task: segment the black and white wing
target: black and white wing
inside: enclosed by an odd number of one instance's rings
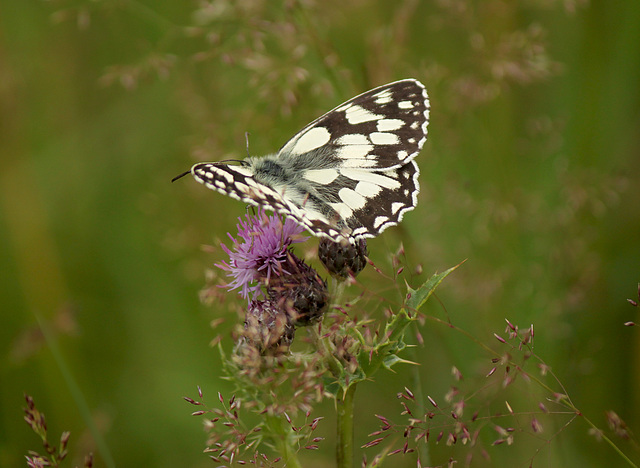
[[[382,169],[389,169],[402,166],[414,158],[420,152],[426,140],[430,106],[426,90],[423,84],[413,79],[406,79],[378,87],[355,97],[333,109],[309,124],[288,141],[280,150],[279,154],[301,155],[321,147],[331,153],[329,156],[344,167]]]
[[[429,111],[429,103],[425,87],[417,80],[407,79],[375,88],[348,101],[310,123],[283,146],[277,154],[259,158],[249,158],[238,167],[217,163],[201,163],[194,166],[191,171],[196,180],[215,190],[247,203],[293,218],[315,235],[337,241],[376,236],[388,227],[399,223],[405,213],[416,206],[419,189],[418,177],[419,171],[414,159],[426,140]]]

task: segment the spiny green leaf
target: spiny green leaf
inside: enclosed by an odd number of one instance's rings
[[[345,391],[352,384],[366,380],[367,376],[365,372],[363,372],[362,366],[358,366],[353,373],[349,372],[345,367],[340,365],[340,375],[325,378],[325,390],[329,393],[335,396],[339,392]]]
[[[410,317],[405,309],[403,308],[396,314],[394,316],[391,321],[387,323],[385,330],[384,337],[388,337],[384,342],[392,342],[401,341],[404,336],[404,332],[406,328],[411,322],[415,320],[415,317]]]
[[[418,310],[428,299],[439,284],[453,271],[461,264],[459,264],[439,274],[434,275],[416,290],[408,288],[409,296],[405,307],[398,311],[386,325],[380,339],[373,348],[359,353],[358,360],[361,369],[364,375],[359,376],[360,379],[371,378],[382,365],[389,369],[396,363],[411,363],[402,359],[398,355],[406,346],[404,339],[407,326],[416,319],[416,315],[410,315],[411,311]]]
[[[429,298],[438,286],[444,279],[448,275],[459,267],[464,261],[457,265],[439,274],[435,274],[416,290],[408,287],[408,294],[409,296],[406,302],[406,306],[411,310],[419,310]]]
[[[398,363],[400,363],[418,365],[416,362],[406,360],[401,358],[396,354],[392,354],[388,356],[387,357],[383,362],[384,367],[390,370],[392,366]]]
[[[366,378],[371,378],[383,364],[387,369],[397,362],[403,361],[396,355],[406,347],[404,340],[404,333],[407,327],[415,318],[409,317],[405,309],[401,309],[387,324],[381,339],[374,347],[372,351],[368,350],[363,350],[358,356],[358,361],[363,372]]]

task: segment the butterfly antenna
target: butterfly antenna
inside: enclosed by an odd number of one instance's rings
[[[237,163],[241,165],[247,165],[246,161],[242,160],[230,159],[226,159],[228,160],[223,160],[212,163],[209,164],[222,164],[233,163]]]
[[[170,181],[173,182],[181,178],[190,173],[191,173],[191,171],[187,171],[175,177]]]
[[[245,136],[246,146],[247,157],[250,157],[249,148],[249,132],[245,132]]]

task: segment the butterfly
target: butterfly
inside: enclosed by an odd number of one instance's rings
[[[315,236],[324,237],[336,242],[354,242],[362,238],[375,237],[388,227],[398,224],[406,212],[416,207],[419,190],[419,169],[414,159],[421,150],[426,140],[430,106],[425,86],[416,79],[404,79],[372,89],[347,101],[313,121],[291,138],[277,153],[261,157],[249,157],[235,165],[224,162],[199,163],[173,180],[190,173],[199,182],[209,188],[234,198],[293,219]]]

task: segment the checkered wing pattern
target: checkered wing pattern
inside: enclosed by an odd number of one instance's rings
[[[417,164],[414,160],[426,141],[429,115],[429,102],[425,87],[418,80],[406,79],[376,88],[353,98],[313,121],[294,136],[276,154],[258,158],[251,157],[236,165],[221,163],[201,163],[194,165],[191,171],[196,180],[217,191],[242,201],[293,218],[315,235],[338,241],[376,236],[385,229],[400,222],[404,214],[416,206],[419,189]]]

